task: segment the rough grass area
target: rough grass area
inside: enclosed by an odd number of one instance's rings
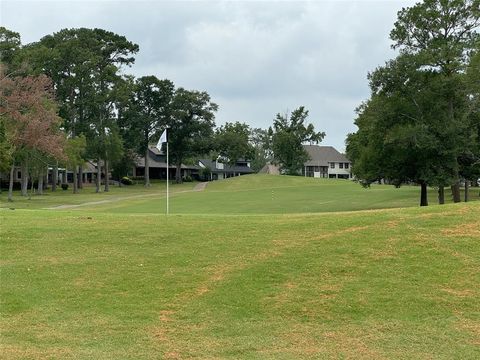
[[[106,212],[34,210],[0,210],[0,326],[1,332],[0,357],[8,359],[175,359],[195,358],[294,359],[343,358],[480,359],[480,206],[479,202],[435,207],[323,214],[251,216],[207,216],[175,215],[168,218],[153,214],[115,214]],[[228,192],[227,182],[208,189]]]

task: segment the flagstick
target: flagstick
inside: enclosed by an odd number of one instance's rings
[[[168,216],[169,212],[169,155],[168,144],[168,140],[166,144],[167,158],[167,187],[166,204],[166,213]]]

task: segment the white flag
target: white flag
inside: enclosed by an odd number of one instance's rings
[[[160,152],[162,147],[162,143],[168,142],[167,141],[167,130],[166,128],[160,137],[160,138],[156,146],[156,147]]]

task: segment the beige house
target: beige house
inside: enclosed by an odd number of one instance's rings
[[[351,169],[351,163],[344,154],[337,151],[334,147],[330,146],[308,145],[303,145],[308,154],[310,159],[304,165],[302,171],[302,175],[307,177],[324,178],[335,178],[350,179],[352,178]]]

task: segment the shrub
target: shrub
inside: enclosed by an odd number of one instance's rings
[[[183,181],[186,182],[192,182],[193,180],[191,176],[187,176],[183,178]]]
[[[124,177],[122,177],[121,182],[122,184],[127,185],[133,185],[133,180],[126,176]]]
[[[68,190],[69,185],[65,183],[63,184],[61,184],[61,188],[64,190]]]

